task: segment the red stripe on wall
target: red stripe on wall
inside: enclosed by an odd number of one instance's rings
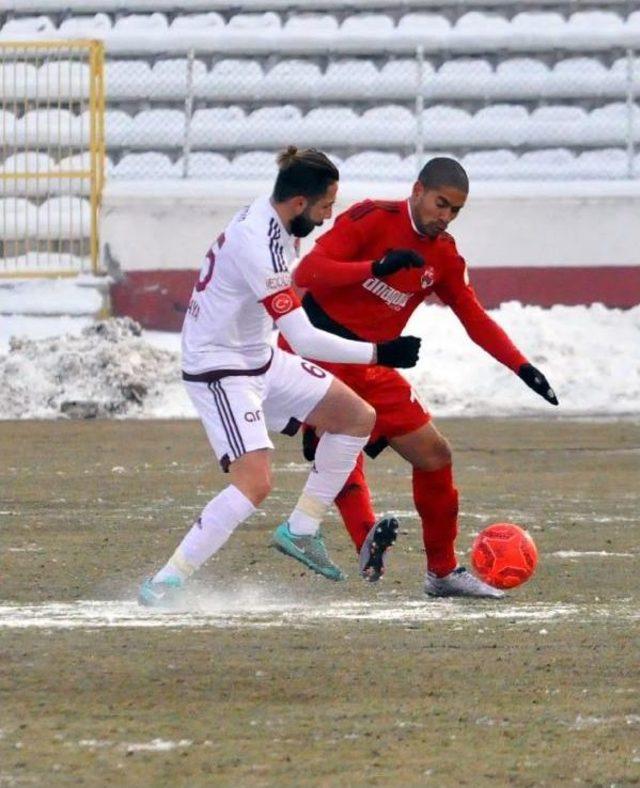
[[[633,267],[495,268],[470,269],[470,278],[481,302],[488,308],[494,308],[506,301],[518,301],[522,303],[549,307],[556,304],[579,305],[600,302],[609,307],[629,308],[640,303],[640,266]],[[112,313],[117,316],[129,315],[150,330],[180,331],[188,302],[198,274],[195,270],[130,271],[110,288]]]
[[[487,308],[494,308],[506,301],[516,300],[522,303],[549,307],[556,304],[579,305],[601,302],[608,307],[629,308],[640,303],[640,266],[628,267],[605,267],[509,268],[505,267],[470,269],[471,282],[481,301]]]

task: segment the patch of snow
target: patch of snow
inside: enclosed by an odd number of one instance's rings
[[[406,373],[417,394],[435,416],[640,416],[640,306],[624,311],[596,305],[544,309],[511,302],[489,312],[530,360],[546,375],[560,399],[560,408],[552,408],[522,382],[471,341],[451,311],[434,305],[416,311],[406,330],[423,338],[420,363]],[[192,418],[196,415],[180,380],[180,334],[144,332],[130,319],[116,319],[95,323],[87,318],[34,318],[15,316],[0,321],[0,418],[50,418],[87,415],[150,418]],[[80,288],[64,302],[69,311],[87,308],[83,300],[95,297],[90,288]],[[37,284],[34,291],[17,291],[13,296],[26,306],[37,301]],[[0,312],[6,296],[0,288]]]

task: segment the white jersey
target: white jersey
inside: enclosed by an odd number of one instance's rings
[[[264,366],[271,357],[270,337],[274,322],[260,301],[266,297],[291,286],[290,266],[295,257],[294,237],[286,231],[268,197],[262,197],[237,213],[224,231],[212,245],[207,253],[191,297],[182,329],[182,365],[185,372],[194,374],[215,370],[253,370]]]

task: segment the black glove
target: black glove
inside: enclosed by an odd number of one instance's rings
[[[412,367],[416,365],[418,358],[421,341],[420,338],[413,336],[402,336],[390,341],[376,344],[377,356],[377,364],[384,366],[406,368]]]
[[[375,277],[384,277],[396,273],[402,269],[419,268],[424,265],[424,261],[420,254],[412,250],[400,249],[394,249],[386,253],[382,259],[372,262],[372,272]]]
[[[314,428],[304,424],[302,435],[302,448],[304,459],[312,463],[315,459],[316,448],[319,441]]]
[[[518,371],[518,376],[534,391],[550,403],[557,406],[559,403],[554,391],[545,377],[539,370],[529,363],[526,363],[521,365]]]

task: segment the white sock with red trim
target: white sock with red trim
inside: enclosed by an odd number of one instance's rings
[[[153,581],[159,582],[170,577],[178,577],[184,581],[225,543],[238,525],[249,517],[256,509],[252,502],[235,486],[229,485],[205,506],[200,517],[185,536],[176,550],[165,566],[154,576]]]
[[[358,455],[368,441],[369,436],[361,437],[337,434],[324,433],[320,439],[316,451],[314,465],[301,495],[288,521],[290,532],[295,535],[312,535],[316,533],[325,514],[344,485],[349,475],[355,466]]]

